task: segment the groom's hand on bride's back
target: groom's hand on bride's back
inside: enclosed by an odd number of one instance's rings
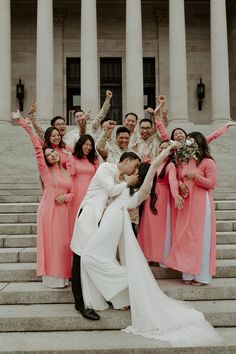
[[[127,184],[129,187],[133,187],[136,186],[138,182],[138,177],[139,179],[138,175],[134,174],[134,175],[129,176],[126,178]]]

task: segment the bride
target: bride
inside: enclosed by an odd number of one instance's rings
[[[83,295],[86,307],[96,310],[105,310],[108,306],[106,301],[110,301],[114,308],[124,308],[130,305],[131,309],[132,324],[122,331],[146,337],[167,341],[174,347],[182,346],[200,346],[221,343],[221,339],[210,324],[206,321],[202,313],[196,310],[188,304],[168,297],[160,289],[150,269],[133,233],[128,210],[137,207],[149,196],[153,179],[159,166],[168,155],[172,149],[179,147],[179,143],[173,142],[152,162],[151,166],[146,163],[141,163],[138,170],[139,182],[135,190],[126,189],[123,193],[112,201],[105,211],[99,227],[83,252],[81,259],[81,271]],[[121,264],[117,261],[116,256],[118,245],[121,259]],[[181,200],[178,208],[182,207]]]

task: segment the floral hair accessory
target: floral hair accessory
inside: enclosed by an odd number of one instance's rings
[[[189,160],[193,159],[197,160],[198,158],[199,151],[198,146],[196,142],[193,138],[189,138],[191,139],[187,139],[176,152],[176,161],[179,165],[181,163],[185,163],[185,164],[189,162]]]

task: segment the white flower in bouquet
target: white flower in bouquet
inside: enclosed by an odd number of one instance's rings
[[[178,164],[183,163],[188,163],[189,161],[189,160],[193,159],[197,160],[198,158],[198,152],[199,154],[198,146],[194,139],[192,138],[190,138],[185,141],[177,151],[176,154],[176,161]]]

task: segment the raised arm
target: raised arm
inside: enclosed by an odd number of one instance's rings
[[[30,138],[32,142],[34,149],[37,162],[37,165],[40,176],[43,176],[50,173],[47,165],[46,164],[44,156],[42,149],[41,140],[36,134],[34,131],[32,123],[29,119],[26,118],[26,120],[22,119],[18,119],[17,121],[20,126],[26,131]]]
[[[30,110],[28,114],[28,116],[30,119],[33,125],[35,131],[39,137],[43,140],[44,140],[44,135],[45,131],[40,124],[37,119],[36,112],[36,104],[34,103],[32,103]]]
[[[91,125],[91,129],[92,133],[95,133],[97,131],[101,124],[101,122],[106,116],[110,107],[110,103],[112,96],[112,92],[109,90],[107,90],[106,93],[106,98],[101,109],[93,121]]]
[[[169,154],[172,149],[179,147],[179,143],[175,142],[174,142],[165,149],[153,160],[143,183],[141,187],[137,193],[138,193],[138,205],[140,205],[149,195],[151,190],[153,179],[156,173],[158,168],[164,160]]]
[[[106,160],[108,155],[108,150],[106,146],[108,139],[110,139],[114,128],[116,124],[116,122],[112,121],[108,121],[107,120],[106,125],[102,133],[97,140],[96,149],[105,161]]]

